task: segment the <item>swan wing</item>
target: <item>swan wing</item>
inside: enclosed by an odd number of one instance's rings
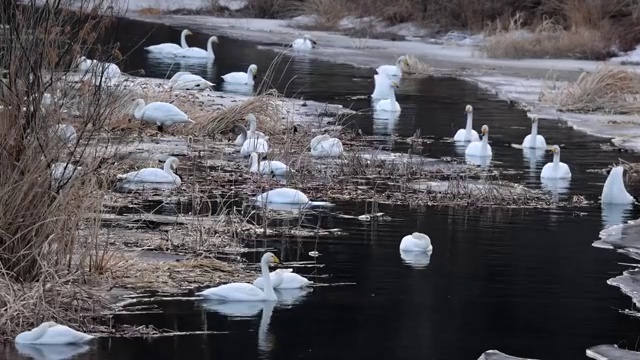
[[[244,84],[248,83],[248,77],[247,73],[239,72],[233,72],[222,76],[222,77],[225,82],[233,83],[237,83]]]
[[[290,272],[282,273],[282,280],[281,284],[276,288],[281,289],[290,289],[301,288],[310,284],[312,282],[302,276],[295,273]]]
[[[48,344],[52,345],[59,344],[59,345],[66,344],[82,343],[90,340],[94,338],[93,336],[74,330],[66,326],[62,325],[57,325],[48,329],[40,338],[33,341],[32,344]]]
[[[208,55],[207,51],[203,49],[195,47],[190,47],[185,49],[181,49],[173,53],[174,56],[179,57],[207,57]]]
[[[164,43],[155,45],[143,48],[149,52],[156,53],[173,53],[177,51],[182,50],[182,47],[179,45],[171,43]]]
[[[205,298],[212,299],[216,299],[230,301],[260,301],[266,299],[263,291],[254,285],[246,283],[230,283],[205,290],[196,294]]]

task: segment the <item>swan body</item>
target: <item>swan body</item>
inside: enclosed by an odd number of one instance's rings
[[[560,162],[560,150],[559,146],[555,145],[551,148],[552,153],[554,154],[553,158],[553,162],[545,164],[541,172],[540,177],[547,179],[566,179],[571,178],[571,172],[567,164]]]
[[[64,124],[60,124],[55,127],[54,133],[56,136],[69,145],[75,144],[77,140],[77,134],[74,127],[72,125]]]
[[[181,45],[170,43],[164,43],[150,46],[143,48],[152,53],[165,54],[169,55],[174,53],[179,50],[188,48],[186,40],[186,35],[192,35],[192,32],[186,29],[181,32]]]
[[[261,139],[268,140],[264,133],[258,131],[252,130],[247,130],[243,125],[237,124],[232,127],[231,132],[235,133],[237,136],[234,142],[235,145],[242,147],[248,139]],[[250,124],[250,128],[255,129],[255,125]]]
[[[430,238],[426,235],[422,233],[415,232],[410,235],[405,236],[401,241],[399,251],[417,251],[426,252],[432,250],[432,246]]]
[[[111,84],[118,80],[121,75],[121,71],[117,65],[113,63],[107,63],[89,59],[82,55],[77,61],[78,70],[83,73],[83,77],[93,77],[94,80],[99,81],[105,80],[106,84]]]
[[[58,324],[52,321],[42,323],[42,324],[37,327],[29,331],[22,332],[15,337],[15,342],[21,344],[32,344],[53,345],[74,344],[87,342],[95,337],[72,329],[66,326]]]
[[[263,204],[288,204],[316,206],[325,206],[330,204],[326,202],[319,202],[309,201],[308,197],[303,193],[301,191],[290,188],[278,188],[266,192],[253,198],[254,201]]]
[[[249,67],[246,73],[240,72],[233,72],[222,76],[222,78],[225,82],[230,83],[250,85],[254,85],[254,79],[256,75],[258,70],[257,65],[253,64],[249,66]]]
[[[243,144],[240,150],[241,155],[245,157],[249,156],[253,153],[265,154],[268,152],[269,146],[267,140],[264,138],[257,138],[248,138]]]
[[[292,45],[293,49],[298,50],[309,50],[313,49],[313,48],[316,43],[316,41],[309,35],[304,35],[302,39],[297,39],[292,42]]]
[[[67,184],[76,173],[82,169],[81,167],[77,167],[71,164],[59,162],[54,164],[53,164],[51,169],[52,187],[55,189],[60,186]]]
[[[177,72],[170,80],[170,85],[171,89],[180,90],[199,90],[209,88],[215,85],[198,75],[192,74],[188,72]]]
[[[389,99],[389,88],[387,84],[391,81],[386,75],[382,74],[374,74],[374,90],[371,96],[372,100],[376,101],[377,100]]]
[[[465,151],[465,156],[488,157],[492,157],[492,152],[491,147],[488,143],[488,135],[489,129],[487,125],[483,125],[481,130],[482,134],[482,138],[481,141],[471,142],[467,147]]]
[[[218,38],[215,36],[211,36],[207,42],[207,50],[202,49],[197,47],[192,47],[182,48],[174,52],[172,56],[179,57],[201,58],[210,59],[214,59],[215,55],[213,51],[213,43],[218,43]]]
[[[394,88],[399,88],[397,81],[389,81],[386,85],[388,88],[388,98],[379,101],[376,105],[376,111],[399,112],[401,111],[400,104],[396,101]]]
[[[467,114],[467,120],[466,125],[464,129],[459,129],[454,136],[454,142],[473,142],[480,141],[479,135],[473,128],[473,108],[471,105],[467,105],[465,109],[465,113]]]
[[[153,168],[147,168],[121,175],[117,175],[117,179],[128,182],[145,183],[166,183],[180,185],[181,181],[180,177],[176,175],[173,171],[179,163],[178,159],[174,157],[170,157],[165,161],[163,169]]]
[[[205,290],[196,294],[208,299],[214,299],[226,301],[276,301],[277,299],[273,289],[268,267],[272,263],[280,263],[279,259],[274,254],[267,252],[261,257],[261,269],[264,286],[263,290],[251,284],[245,283],[233,283],[222,285]]]
[[[253,173],[259,173],[263,175],[272,174],[276,176],[283,176],[291,171],[289,167],[285,164],[279,161],[270,161],[268,160],[259,162],[259,155],[253,151],[250,156],[250,165],[251,163],[250,172]]]
[[[541,135],[538,134],[538,117],[533,115],[532,120],[532,124],[531,133],[525,137],[522,143],[522,148],[538,148],[547,149],[547,144],[545,138]]]
[[[378,74],[383,74],[387,75],[390,79],[400,83],[402,76],[402,65],[407,64],[407,60],[406,56],[400,56],[396,61],[396,65],[385,65],[379,66],[376,70]]]
[[[612,169],[607,178],[604,185],[601,197],[601,203],[612,204],[629,204],[634,202],[635,200],[626,190],[623,177],[624,169],[622,166],[617,166]]]
[[[135,101],[132,111],[135,118],[144,122],[156,124],[160,132],[162,132],[164,126],[170,126],[174,124],[185,123],[195,123],[186,114],[175,106],[171,104],[163,102],[155,102],[145,105],[144,100],[139,99]]]
[[[312,139],[310,144],[311,150],[311,156],[316,157],[336,157],[340,156],[343,152],[343,147],[341,142],[338,138],[333,138],[326,134],[317,136]]]
[[[292,269],[278,269],[270,273],[270,277],[272,285],[276,289],[295,289],[302,288],[310,284],[312,282],[300,275],[292,272]],[[253,285],[260,288],[264,288],[264,281],[262,277],[260,277],[253,282]]]

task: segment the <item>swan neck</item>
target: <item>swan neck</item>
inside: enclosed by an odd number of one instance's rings
[[[207,53],[211,58],[214,55],[213,48],[212,42],[213,43],[212,39],[209,39],[209,40],[207,44]]]
[[[560,160],[560,156],[559,152],[555,152],[557,153],[554,153],[553,160],[553,164],[557,167],[559,164]]]
[[[134,107],[134,117],[137,119],[142,119],[144,112],[144,110],[145,104],[141,102],[137,102]]]
[[[473,116],[471,112],[467,113],[467,118],[466,125],[465,129],[467,134],[471,133],[472,128]]]
[[[392,87],[389,95],[389,99],[391,103],[394,103],[396,100],[395,93],[395,89]]]
[[[482,139],[482,143],[483,147],[486,147],[488,144],[488,131],[487,133],[483,135]]]
[[[267,299],[274,299],[276,298],[272,285],[270,278],[270,274],[268,266],[266,259],[264,259],[261,263],[261,270],[264,283],[264,289],[265,295]]]
[[[537,139],[538,131],[538,123],[536,122],[535,121],[532,125],[531,132],[531,136],[532,140],[530,141],[535,141],[536,137]]]
[[[171,167],[172,163],[172,161],[166,161],[164,165],[164,171],[171,175],[173,175],[174,174]]]
[[[188,48],[187,42],[186,41],[186,37],[187,35],[185,31],[184,30],[181,34],[181,47],[184,49]]]

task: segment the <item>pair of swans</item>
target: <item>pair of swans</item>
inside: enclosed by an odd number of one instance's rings
[[[200,76],[184,71],[180,71],[173,75],[169,82],[171,89],[180,90],[198,90],[207,89],[212,87],[216,84],[211,83]]]
[[[336,138],[334,138],[327,134],[322,134],[324,135],[319,135],[313,138],[310,143],[311,152],[311,156],[316,157],[336,157],[340,156],[343,152],[343,146],[340,140]]]
[[[304,35],[303,38],[294,40],[292,43],[292,48],[295,50],[310,50],[318,43],[309,35]]]
[[[56,345],[79,344],[85,343],[95,338],[94,336],[77,331],[63,325],[58,324],[52,321],[42,323],[42,324],[31,330],[23,332],[17,335],[15,339],[16,344],[49,345]]]
[[[213,51],[213,43],[218,43],[218,39],[215,35],[210,37],[207,42],[207,48],[206,50],[196,47],[188,47],[185,36],[194,34],[190,31],[186,29],[181,32],[180,45],[169,43],[164,43],[150,46],[145,48],[148,52],[156,54],[178,57],[203,58],[208,59],[214,59],[215,55]]]
[[[165,161],[163,169],[153,168],[144,168],[140,170],[121,175],[117,175],[117,179],[125,182],[136,183],[152,183],[173,184],[177,186],[181,185],[182,182],[179,176],[174,173],[174,172],[179,164],[179,160],[174,157],[170,157]]]
[[[257,119],[253,114],[249,114],[247,117],[249,127],[249,131],[242,124],[237,124],[232,127],[231,131],[237,135],[235,142],[235,145],[241,147],[240,151],[241,155],[245,157],[249,156],[253,153],[264,155],[269,151],[268,138],[264,133],[257,131]]]
[[[175,105],[163,102],[153,102],[146,105],[143,99],[139,99],[134,102],[132,110],[133,116],[138,120],[157,125],[158,132],[163,132],[166,125],[168,127],[175,124],[186,123],[195,123],[185,113],[175,106]]]

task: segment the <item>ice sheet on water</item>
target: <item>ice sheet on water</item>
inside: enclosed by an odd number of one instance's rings
[[[621,224],[607,227],[600,232],[600,240],[593,243],[594,248],[595,247],[614,249],[631,257],[636,259],[640,259],[640,219],[631,221],[625,224]]]
[[[608,360],[612,359],[619,360],[640,360],[640,352],[633,351],[621,349],[614,345],[597,345],[586,350],[586,355],[590,358],[598,360]]]
[[[480,360],[535,360],[537,359],[525,358],[517,357],[508,355],[501,352],[497,350],[489,350],[485,352],[477,359]]]
[[[636,306],[640,306],[640,269],[626,270],[622,275],[608,280],[607,283],[610,285],[619,287],[623,293],[631,297],[633,301]]]

